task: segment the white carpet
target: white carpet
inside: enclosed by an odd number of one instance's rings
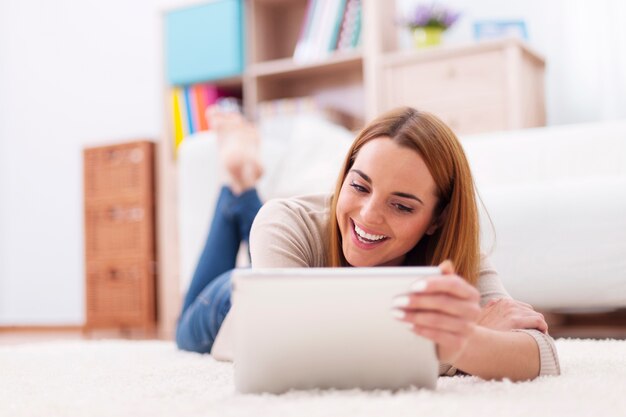
[[[171,342],[112,341],[73,341],[10,346],[0,346],[0,417],[35,416],[39,417],[70,416],[177,416],[348,416],[452,416],[456,417],[517,416],[626,416],[626,341],[557,340],[563,374],[559,377],[545,377],[526,383],[488,382],[472,377],[439,378],[437,391],[407,390],[393,394],[387,391],[365,392],[359,390],[345,391],[305,391],[288,393],[280,396],[266,395],[239,395],[234,392],[231,364],[217,362],[208,356],[178,351]]]

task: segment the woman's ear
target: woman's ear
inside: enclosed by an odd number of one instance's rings
[[[428,228],[425,233],[427,235],[432,235],[436,232],[438,228],[442,226],[446,218],[447,218],[449,205],[445,205],[447,206],[442,210],[440,214],[434,218],[431,224]]]

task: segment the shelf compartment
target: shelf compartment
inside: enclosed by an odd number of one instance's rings
[[[305,18],[308,0],[259,0],[247,2],[246,14],[252,17],[251,21],[252,25],[248,29],[248,63],[250,64],[291,57],[294,52],[302,27]]]
[[[345,125],[351,129],[357,129],[361,127],[365,118],[365,96],[363,72],[360,58],[335,60],[332,64],[325,60],[323,65],[292,66],[286,64],[284,68],[277,66],[273,67],[271,71],[259,71],[253,80],[256,86],[257,103],[271,100],[309,96],[314,98],[319,107],[336,112],[351,121]]]
[[[303,63],[297,62],[290,58],[275,60],[251,65],[246,74],[251,77],[262,78],[291,78],[295,77],[315,75],[327,72],[340,72],[360,70],[362,66],[363,56],[360,51],[351,51],[332,54],[327,58],[323,60]]]

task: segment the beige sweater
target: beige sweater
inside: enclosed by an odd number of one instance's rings
[[[330,194],[304,196],[297,198],[272,200],[265,204],[255,218],[250,237],[250,249],[253,267],[258,268],[311,267],[322,267],[327,266],[325,244],[327,240],[330,205]],[[480,305],[485,305],[490,299],[511,298],[504,288],[496,273],[486,256],[481,257],[480,274],[477,287],[481,294]],[[521,330],[513,330],[527,333],[535,339],[539,347],[541,366],[540,375],[559,375],[560,369],[556,348],[551,337],[537,330]],[[215,342],[211,353],[218,359],[232,360],[232,356],[231,313],[225,320]],[[440,375],[454,375],[457,370],[449,365],[440,364]]]

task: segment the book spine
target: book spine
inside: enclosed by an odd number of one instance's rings
[[[189,126],[189,121],[188,114],[185,97],[185,93],[184,88],[177,88],[177,94],[181,119],[181,123],[183,135],[182,141],[190,133]]]
[[[320,0],[321,4],[321,11],[320,18],[318,21],[318,23],[314,45],[314,50],[313,54],[312,59],[318,59],[323,56],[324,50],[325,27],[326,28],[329,10],[329,4],[331,0]]]
[[[186,88],[186,92],[188,96],[188,109],[191,119],[191,130],[193,134],[199,130],[200,121],[198,117],[199,110],[196,95],[195,85],[191,85]]]
[[[307,33],[304,50],[301,56],[296,60],[303,62],[310,61],[316,57],[316,48],[319,36],[321,21],[323,17],[324,7],[324,0],[313,0],[313,10],[310,27]]]
[[[189,134],[194,134],[193,119],[190,92],[190,87],[186,86],[183,91],[184,95],[184,104],[187,121],[188,130]]]
[[[353,48],[358,42],[360,35],[360,29],[361,9],[361,0],[348,0],[345,10],[343,21],[337,45],[337,50],[345,50]]]
[[[357,0],[357,5],[356,20],[355,27],[350,44],[352,48],[356,48],[360,43],[361,36],[362,18],[362,0]]]
[[[193,90],[195,101],[196,118],[197,122],[197,127],[198,131],[203,131],[208,130],[208,126],[207,121],[205,116],[205,112],[208,106],[207,97],[204,91],[204,86],[199,84],[193,86]]]
[[[315,0],[308,0],[304,21],[303,21],[300,33],[293,57],[296,60],[302,60],[305,56],[308,42],[308,38],[311,26],[315,5]]]
[[[172,118],[174,133],[173,131],[174,143],[174,149],[177,150],[179,145],[183,142],[184,136],[184,130],[181,109],[181,104],[179,99],[180,95],[179,88],[173,88],[171,93],[172,101]]]
[[[347,4],[346,0],[338,0],[338,7],[336,11],[335,19],[334,24],[332,35],[330,41],[328,45],[328,50],[332,51],[336,50],[340,31],[343,19],[345,12],[346,4]]]

